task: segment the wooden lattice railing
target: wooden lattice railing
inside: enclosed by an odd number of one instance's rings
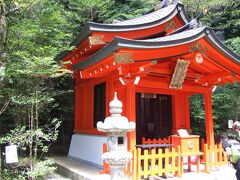
[[[205,165],[205,170],[206,172],[214,168],[217,168],[224,165],[228,164],[228,158],[222,147],[222,144],[215,145],[211,145],[209,146],[208,144],[204,144],[204,157],[203,161]]]
[[[153,175],[162,176],[163,174],[167,175],[170,173],[174,175],[181,175],[183,171],[182,169],[181,158],[180,145],[177,149],[171,148],[166,148],[162,149],[160,148],[148,150],[145,149],[144,151],[139,148],[134,147],[132,152],[133,156],[131,163],[127,167],[126,173],[133,178],[130,179],[137,180],[142,178],[146,178],[149,176],[155,176]],[[204,144],[204,141],[201,141],[202,148],[203,154],[201,157],[203,157],[202,161],[201,161],[204,165],[204,171],[207,172],[212,169],[228,164],[227,155],[225,154],[221,144],[217,145],[209,146],[208,144]],[[142,138],[142,144],[157,144],[159,143],[166,144],[171,143],[170,138],[158,139],[148,139]],[[108,165],[104,162],[103,169],[100,173],[110,173],[110,169]],[[107,146],[105,143],[103,146],[103,153],[107,151]]]
[[[133,166],[132,171],[133,169],[132,175],[132,179],[137,180],[142,178],[146,178],[149,176],[155,176],[153,175],[161,176],[164,174],[166,175],[171,174],[170,173],[174,175],[178,174],[180,175],[182,171],[180,162],[181,164],[180,145],[177,150],[177,152],[174,147],[170,150],[167,148],[164,149],[165,152],[163,152],[163,149],[159,149],[155,150],[156,149],[146,150],[146,148],[143,152],[140,148],[133,149],[133,160],[132,164]]]

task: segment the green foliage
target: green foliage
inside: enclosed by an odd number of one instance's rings
[[[34,162],[35,166],[35,168],[31,171],[30,171],[28,163],[28,158],[21,158],[17,164],[12,164],[7,166],[9,167],[5,169],[4,170],[1,175],[0,173],[0,178],[4,179],[5,180],[18,180],[31,179],[28,177],[31,177],[35,179],[41,179],[47,174],[49,174],[55,171],[56,169],[56,167],[54,165],[54,161],[50,159],[42,160],[37,160]]]
[[[22,150],[26,150],[28,145],[29,145],[29,139],[34,138],[32,139],[37,139],[37,141],[35,141],[41,149],[38,150],[41,150],[43,152],[47,152],[48,148],[48,146],[46,143],[46,142],[50,143],[56,141],[58,133],[58,129],[61,123],[56,119],[54,119],[49,123],[36,129],[32,130],[28,127],[24,126],[18,126],[14,129],[12,130],[3,137],[0,138],[0,144],[15,144],[19,148]]]
[[[8,102],[8,99],[11,99],[10,107],[19,105],[20,99],[25,99],[23,102],[25,103],[27,98],[33,97],[36,85],[38,86],[39,94],[43,95],[44,92],[51,100],[53,98],[49,95],[48,86],[51,90],[53,80],[49,80],[57,77],[67,72],[60,69],[58,63],[54,61],[54,56],[60,51],[64,49],[64,45],[67,45],[72,34],[68,32],[65,27],[68,27],[68,22],[64,15],[65,13],[62,5],[54,0],[50,1],[44,0],[42,1],[8,1],[6,5],[7,9],[11,9],[21,5],[20,11],[16,11],[8,15],[8,55],[8,62],[6,66],[6,70],[4,86],[0,91],[0,102]],[[56,95],[58,92],[51,91]],[[18,2],[16,6],[16,2]]]
[[[66,12],[66,16],[71,23],[72,21],[71,29],[68,30],[70,31],[74,31],[75,35],[79,33],[79,26],[81,27],[86,24],[86,22],[90,21],[100,23],[112,23],[115,21],[120,21],[133,18],[141,15],[147,12],[151,9],[152,9],[155,4],[155,0],[143,0],[141,1],[137,0],[127,1],[125,2],[121,1],[103,0],[105,1],[99,0],[90,0],[92,1],[84,0],[61,0],[61,2],[65,8]]]
[[[27,157],[28,158],[20,158],[19,162],[13,164],[7,165],[6,173],[10,173],[11,177],[18,178],[29,178],[33,179],[35,178],[42,177],[47,174],[52,172],[57,168],[53,167],[54,163],[51,159],[44,160],[42,154],[48,152],[49,147],[52,142],[56,141],[60,124],[60,123],[57,119],[53,119],[50,123],[40,127],[34,129],[29,127],[23,126],[19,126],[12,130],[6,135],[0,139],[0,144],[13,144],[17,145],[20,154],[27,154],[28,151],[38,151],[42,153],[39,157],[36,152],[34,158],[31,162],[31,158]],[[29,149],[30,146],[34,149]]]
[[[215,132],[225,132],[227,133],[229,137],[240,140],[237,134],[231,130],[228,130],[228,120],[240,121],[240,83],[235,83],[233,84],[228,84],[224,86],[218,86],[212,97],[213,99],[213,112],[214,128]],[[191,97],[190,100],[191,126],[195,134],[198,134],[204,137],[206,133],[205,132],[205,117],[204,104],[203,95],[197,95]]]
[[[72,13],[72,18],[77,22],[80,24],[84,24],[88,21],[101,22],[103,22],[105,15],[107,12],[108,7],[112,4],[112,1],[108,0],[103,1],[101,0],[94,0],[90,1],[86,0],[71,0],[67,2],[69,3],[65,3],[65,6],[67,10],[69,10],[70,13]]]
[[[49,159],[45,160],[37,161],[33,164],[35,164],[34,169],[33,171],[27,171],[26,175],[28,176],[26,177],[33,177],[35,178],[44,177],[45,175],[53,173],[56,169],[57,168],[53,165],[55,164],[53,160]]]
[[[204,138],[205,134],[205,119],[204,104],[203,95],[195,95],[190,97],[190,112],[191,124],[192,132],[195,134],[202,135]]]
[[[210,12],[214,11],[214,12],[218,11],[218,12],[223,10],[227,6],[235,2],[234,1],[234,0],[227,1],[223,0],[189,0],[182,0],[182,2],[184,5],[186,10],[192,19],[198,15],[204,10],[210,11]],[[211,22],[209,21],[208,21],[209,23]]]
[[[231,38],[225,41],[225,44],[233,51],[238,54],[240,54],[240,37],[234,37],[236,38]]]
[[[227,1],[223,0],[200,0],[202,1],[196,0],[183,0],[184,5],[185,3],[185,8],[188,14],[190,15],[191,19],[195,17],[204,11],[208,11],[207,12],[200,21],[205,25],[212,27],[219,30],[220,29],[224,31],[226,39],[239,37],[240,31],[240,1],[231,0]]]
[[[219,124],[219,127],[216,128],[216,130],[225,131],[223,130],[227,129],[227,122],[230,118],[231,119],[235,121],[239,121],[240,119],[240,85],[239,83],[235,83],[230,85],[230,84],[223,86],[218,86],[217,90],[216,91],[213,95],[213,105],[215,121],[216,124]]]
[[[127,2],[126,3],[115,1],[115,3],[111,4],[111,5],[108,10],[109,10],[109,13],[107,19],[104,21],[108,23],[113,23],[114,21],[119,22],[117,21],[122,21],[134,18],[142,15],[146,13],[153,8],[156,4],[157,3],[153,0],[144,0],[140,1],[138,0],[135,0]]]
[[[63,71],[54,58],[58,52],[64,49],[64,45],[68,44],[71,34],[64,28],[69,25],[66,16],[64,16],[65,12],[63,7],[60,3],[53,0],[44,0],[40,1],[20,1],[16,4],[11,1],[7,3],[7,9],[11,9],[21,5],[21,9],[8,15],[8,59],[5,72],[4,85],[0,90],[0,102],[4,102],[5,99],[10,101],[8,109],[3,114],[1,122],[6,128],[12,128],[11,132],[1,138],[1,143],[14,144],[18,145],[20,153],[20,157],[25,157],[26,160],[21,161],[17,164],[7,168],[8,173],[10,173],[12,177],[16,178],[21,176],[30,179],[34,179],[52,171],[55,169],[50,161],[43,160],[43,155],[48,151],[49,145],[57,139],[58,129],[61,123],[53,116],[43,116],[47,107],[56,107],[55,98],[60,94],[67,93],[68,91],[54,89],[56,79],[60,78],[68,71]],[[21,166],[24,168],[17,168]]]

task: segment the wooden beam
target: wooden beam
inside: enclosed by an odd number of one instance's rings
[[[240,76],[236,75],[234,76],[233,76],[235,80],[238,80],[236,81],[240,82]]]
[[[207,73],[212,73],[211,69],[210,69],[206,67],[201,64],[196,63],[195,61],[191,61],[191,64],[189,68],[190,68],[194,71],[196,72]]]
[[[170,78],[170,77],[159,76],[155,76],[151,75],[151,76],[148,75],[147,77],[143,78],[141,78],[141,80],[138,86],[139,87],[144,87],[149,88],[158,89],[169,90],[167,91],[173,90],[169,88]],[[200,94],[201,93],[207,92],[209,89],[208,87],[204,87],[200,85],[199,86],[193,85],[186,85],[184,84],[181,90],[175,89],[174,90],[178,91],[182,91],[194,93]]]
[[[88,69],[80,71],[80,76],[82,79],[86,79],[91,78],[100,77],[107,76],[109,73],[114,71],[117,70],[118,66],[116,65],[117,66],[111,65],[112,66],[108,65],[107,67],[103,67],[99,68],[95,67],[97,68],[89,70]],[[117,72],[116,73],[117,75]]]
[[[139,63],[135,63],[130,66],[129,67],[129,71],[131,71],[131,74],[134,75],[141,75],[145,76],[148,72],[148,70],[152,68],[152,67],[156,65],[155,62],[137,62]]]
[[[162,64],[158,64],[154,66],[150,67],[146,69],[148,72],[157,73],[165,74],[167,76],[172,76],[172,75],[174,71],[174,66],[173,68],[169,67],[171,66],[168,61],[168,64],[170,65],[165,64],[165,66],[162,66]],[[188,70],[186,76],[186,78],[199,79],[199,80],[202,79],[206,79],[207,77],[208,76],[199,73],[193,72],[195,71],[191,69],[191,63],[189,67],[188,65]]]
[[[224,71],[216,73],[210,75],[206,75],[207,79],[210,80],[214,80],[220,78],[228,77],[231,76],[231,73],[227,71]]]

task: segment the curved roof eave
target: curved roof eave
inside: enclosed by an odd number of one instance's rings
[[[70,46],[77,46],[83,42],[87,37],[91,35],[91,33],[95,31],[100,32],[122,32],[131,31],[150,28],[166,22],[176,15],[180,18],[182,22],[186,24],[190,21],[185,11],[183,4],[179,2],[175,3],[177,4],[170,5],[164,8],[162,8],[149,14],[145,15],[129,20],[124,21],[122,22],[111,24],[103,24],[91,22],[89,22],[83,27],[78,35],[70,44]],[[66,58],[66,57],[69,53],[74,51],[68,51],[68,53],[61,53],[54,59],[58,59],[58,60]]]
[[[74,70],[80,70],[88,67],[94,64],[99,62],[103,59],[109,56],[113,53],[118,49],[122,47],[126,48],[145,49],[154,49],[175,46],[193,42],[203,37],[207,37],[211,44],[218,49],[224,54],[229,57],[232,61],[238,64],[240,63],[240,57],[229,49],[223,44],[219,41],[211,28],[207,27],[203,27],[195,29],[194,29],[171,35],[159,38],[147,40],[134,40],[117,37],[110,43],[102,49],[96,53],[94,54],[84,61],[80,63],[73,65]]]
[[[83,42],[86,38],[87,37],[92,34],[91,33],[89,30],[90,29],[89,24],[86,24],[82,29],[79,35],[70,43],[70,47],[75,46],[81,42]],[[60,61],[58,60],[63,60],[72,52],[74,52],[74,50],[67,50],[63,51],[56,55],[55,60]]]
[[[144,29],[158,25],[163,23],[170,19],[179,13],[181,19],[184,23],[188,23],[190,21],[189,20],[184,10],[183,4],[179,3],[175,3],[177,4],[170,5],[166,7],[145,15],[132,19],[117,23],[111,24],[106,24],[92,23],[94,22],[89,23],[90,27],[90,30],[94,31],[113,32],[131,31],[136,30]]]
[[[84,61],[77,64],[74,64],[73,67],[76,70],[80,70],[88,67],[100,61],[113,53],[118,49],[121,47],[131,48],[140,49],[150,49],[168,47],[183,44],[194,41],[197,39],[199,39],[204,36],[202,33],[196,33],[194,34],[190,32],[191,36],[186,36],[184,39],[184,37],[180,35],[186,32],[176,34],[154,39],[146,40],[135,40],[118,37],[114,38],[109,44],[94,54]],[[205,28],[201,28],[201,32],[205,30]]]
[[[138,30],[145,29],[156,26],[163,23],[167,21],[179,13],[179,17],[185,24],[189,22],[189,19],[185,12],[183,4],[182,4],[178,2],[178,3],[171,5],[153,12],[149,14],[145,15],[129,20],[124,21],[122,22],[111,24],[103,24],[91,22],[88,22],[81,31],[77,38],[71,43],[71,46],[75,46],[79,44],[94,31],[101,32],[122,32]]]
[[[218,39],[213,30],[211,29],[212,30],[207,30],[207,32],[205,32],[209,35],[207,37],[209,42],[216,48],[218,49],[232,61],[235,63],[239,64],[240,66],[240,56],[232,51]]]
[[[106,46],[100,50],[98,51],[87,59],[79,63],[73,65],[73,69],[76,70],[80,70],[88,67],[98,62],[102,59],[105,58],[118,49],[118,41],[117,39],[119,38],[114,38],[114,40],[113,40]]]

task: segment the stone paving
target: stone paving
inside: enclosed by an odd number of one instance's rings
[[[67,157],[53,157],[54,161],[58,164],[58,172],[67,177],[69,178],[64,178],[64,177],[56,174],[49,177],[48,180],[70,180],[68,179],[75,180],[110,180],[110,176],[106,174],[99,174],[100,170],[100,169],[90,166],[80,162],[81,161],[71,159]],[[217,169],[210,171],[212,172],[207,173],[201,172],[202,173],[197,173],[193,165],[192,169],[194,170],[191,172],[184,172],[182,176],[180,177],[167,177],[168,180],[237,180],[235,176],[235,170],[230,166],[232,165],[227,165]],[[160,177],[154,176],[156,177],[149,177],[149,180],[162,180],[167,178]],[[203,170],[204,166],[202,164],[201,169]],[[187,169],[187,165],[183,168]]]
[[[45,180],[72,180],[70,179],[65,177],[59,174],[55,173],[51,174],[50,174],[43,178]]]

